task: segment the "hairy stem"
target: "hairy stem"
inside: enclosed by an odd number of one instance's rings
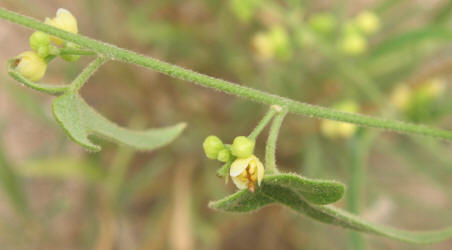
[[[32,89],[52,95],[58,95],[65,92],[69,89],[69,85],[56,85],[37,83],[31,81],[27,79],[17,72],[14,67],[14,59],[10,59],[7,64],[8,66],[8,74],[14,79],[28,87]]]
[[[410,133],[452,140],[452,132],[445,130],[393,120],[344,112],[300,102],[236,84],[188,70],[153,58],[144,56],[124,49],[83,36],[67,32],[45,24],[34,19],[0,8],[0,18],[37,30],[79,45],[111,59],[146,67],[176,78],[186,80],[205,87],[213,88],[220,91],[254,101],[270,105],[276,105],[287,107],[289,112],[304,115],[306,116],[352,123],[362,126],[380,128],[405,133]]]
[[[62,48],[60,51],[60,55],[84,55],[82,56],[96,55],[96,53],[92,51],[88,50],[72,48]]]
[[[104,57],[98,57],[87,66],[74,80],[71,84],[71,89],[69,89],[73,92],[77,92],[87,81],[95,72],[101,66],[105,63],[108,59]]]
[[[255,128],[253,130],[248,137],[250,139],[255,140],[262,131],[270,121],[273,117],[277,111],[277,109],[281,109],[280,108],[279,106],[271,106],[267,113],[265,115]]]
[[[268,174],[272,174],[280,172],[277,170],[276,163],[276,156],[275,158],[276,150],[276,145],[280,129],[283,121],[288,112],[287,108],[282,109],[284,110],[279,111],[279,112],[275,117],[270,128],[269,135],[267,140],[265,156],[265,161],[266,171]]]

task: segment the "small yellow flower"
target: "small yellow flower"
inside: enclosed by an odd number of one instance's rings
[[[348,138],[354,134],[357,129],[357,126],[353,124],[328,120],[322,120],[320,127],[321,132],[324,136],[332,139],[339,138]],[[344,112],[355,113],[358,111],[359,107],[355,102],[351,101],[345,101],[334,106],[334,108]]]
[[[411,89],[408,85],[404,84],[402,84],[396,87],[391,95],[390,102],[400,111],[406,111],[408,108],[412,94],[413,94]]]
[[[380,20],[378,16],[373,12],[369,11],[362,11],[356,18],[356,23],[360,30],[367,34],[373,34],[380,29]]]
[[[41,79],[45,74],[47,68],[47,64],[44,59],[38,56],[37,52],[31,51],[26,51],[17,56],[14,63],[16,71],[20,74],[27,79],[31,81],[37,81]]]
[[[367,48],[367,41],[362,35],[358,34],[352,34],[346,34],[339,43],[340,49],[344,54],[353,56],[361,54],[365,52]]]
[[[56,13],[56,17],[52,19],[48,18],[46,18],[45,23],[47,24],[63,30],[69,32],[76,34],[78,33],[78,27],[76,18],[67,10],[62,8],[59,8]],[[60,39],[55,37],[51,37],[53,42],[58,45],[63,45],[64,41]]]
[[[233,181],[237,188],[242,189],[247,189],[253,193],[255,189],[255,184],[257,180],[259,187],[264,176],[265,169],[263,165],[257,157],[252,155],[247,158],[241,159],[236,159],[232,164],[230,170],[230,175]]]
[[[443,94],[446,86],[446,82],[442,79],[438,78],[433,78],[423,83],[419,90],[422,91],[424,91],[426,95],[432,97],[432,98],[436,98]]]
[[[285,60],[291,57],[291,50],[289,36],[287,32],[283,27],[279,26],[272,26],[268,31],[264,32],[259,32],[254,35],[251,41],[251,44],[255,51],[257,55],[263,59],[268,60],[277,57],[278,59]]]
[[[274,51],[272,42],[268,35],[262,32],[257,32],[253,37],[251,42],[252,46],[255,50],[256,53],[264,59],[271,59],[274,55]]]

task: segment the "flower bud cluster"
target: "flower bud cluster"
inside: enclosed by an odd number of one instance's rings
[[[232,145],[226,145],[216,136],[212,135],[207,137],[203,143],[203,148],[206,155],[209,159],[212,159],[227,163],[230,167],[228,172],[237,188],[242,189],[247,189],[252,192],[256,189],[256,183],[260,185],[264,175],[265,170],[263,165],[257,157],[253,155],[255,145],[255,141],[243,136],[239,136],[234,139]]]
[[[59,39],[40,31],[36,31],[29,37],[29,43],[32,50],[24,52],[16,57],[14,65],[17,72],[30,81],[38,81],[44,77],[47,67],[48,61],[59,54],[59,48],[55,47],[51,42],[64,48],[77,48],[77,45]],[[60,8],[56,13],[56,17],[51,19],[46,18],[45,23],[68,32],[74,33],[78,33],[77,21],[73,15],[68,10]],[[79,59],[80,55],[61,55],[62,59],[73,62]]]

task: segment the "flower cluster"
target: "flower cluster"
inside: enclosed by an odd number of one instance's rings
[[[341,30],[338,42],[338,49],[343,53],[347,55],[356,55],[361,54],[367,50],[367,39],[366,37],[375,33],[379,30],[381,25],[379,17],[373,12],[365,10],[361,12],[355,17],[345,21],[340,29]],[[339,26],[335,17],[329,13],[320,13],[312,16],[308,21],[310,29],[314,32],[321,35],[326,36],[332,33]]]
[[[275,57],[281,60],[285,60],[289,59],[292,53],[291,49],[290,44],[289,36],[286,30],[281,26],[272,26],[268,31],[264,31],[256,33],[253,37],[251,41],[251,45],[258,56],[259,55],[262,59],[267,60]]]
[[[29,43],[32,50],[24,52],[16,57],[14,63],[15,68],[22,76],[31,81],[38,81],[44,77],[47,67],[48,62],[60,54],[60,49],[54,45],[62,46],[64,48],[77,48],[77,46],[69,42],[64,41],[40,31],[36,31],[29,37]],[[77,21],[73,15],[68,10],[60,8],[56,13],[56,17],[51,19],[46,18],[45,23],[68,32],[74,33],[78,33]],[[61,55],[62,59],[72,62],[78,60],[80,56],[76,55]]]
[[[263,165],[257,157],[253,153],[255,145],[255,141],[243,136],[236,137],[231,145],[225,145],[218,137],[211,135],[206,138],[203,144],[203,148],[205,153],[208,158],[224,162],[230,167],[228,172],[237,188],[242,189],[247,189],[252,192],[256,189],[256,183],[260,185],[263,178],[265,170]]]
[[[401,113],[411,120],[418,121],[429,119],[435,115],[435,104],[444,92],[447,83],[442,79],[438,78],[431,78],[416,85],[412,86],[403,83],[398,85],[392,92],[390,100],[392,105]]]
[[[343,28],[343,34],[340,40],[339,45],[340,50],[345,54],[350,55],[356,55],[361,54],[367,50],[367,36],[371,35],[377,32],[380,28],[380,20],[378,16],[373,12],[368,11],[364,11],[359,13],[355,18],[346,22]]]
[[[333,14],[326,12],[318,13],[311,15],[304,21],[302,15],[292,15],[288,17],[289,23],[284,23],[280,21],[264,22],[269,24],[266,30],[257,32],[253,35],[250,41],[253,50],[258,57],[265,60],[275,59],[283,61],[293,58],[295,45],[302,47],[311,47],[323,39],[331,41],[336,45],[334,49],[345,55],[354,56],[362,54],[367,50],[368,44],[368,37],[374,34],[379,30],[381,25],[379,17],[373,12],[366,10],[359,13],[354,17],[339,23],[338,19]]]

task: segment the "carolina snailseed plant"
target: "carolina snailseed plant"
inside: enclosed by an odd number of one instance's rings
[[[94,73],[105,63],[111,60],[115,60],[152,69],[170,76],[270,106],[269,110],[248,137],[238,136],[231,145],[223,143],[219,137],[209,136],[203,145],[207,157],[225,163],[218,171],[218,175],[224,177],[226,181],[231,177],[234,183],[240,190],[234,194],[209,204],[212,209],[228,212],[250,212],[270,204],[282,204],[297,212],[322,222],[365,233],[371,233],[411,243],[424,244],[438,242],[452,237],[452,227],[434,231],[404,231],[373,223],[330,205],[343,197],[346,187],[338,181],[309,179],[293,173],[282,173],[277,167],[275,156],[278,135],[285,116],[290,113],[403,133],[428,136],[446,140],[452,140],[452,131],[376,117],[345,112],[303,103],[198,73],[130,51],[77,34],[78,29],[76,20],[68,10],[58,9],[56,18],[48,19],[44,23],[8,10],[0,8],[0,18],[32,29],[36,31],[30,38],[30,45],[33,51],[26,52],[8,61],[8,72],[15,79],[26,86],[41,92],[57,96],[52,105],[54,116],[57,121],[72,140],[89,151],[98,151],[102,149],[88,138],[92,135],[99,136],[139,150],[152,150],[168,144],[178,137],[185,127],[184,123],[169,127],[142,131],[135,131],[120,127],[105,118],[86,103],[78,92]],[[81,56],[92,56],[96,57],[69,85],[53,85],[36,83],[45,73],[48,62],[59,56],[68,61],[76,61]],[[265,152],[264,163],[253,153],[256,139],[271,121]],[[372,16],[361,16],[361,29],[375,30],[377,25]]]

